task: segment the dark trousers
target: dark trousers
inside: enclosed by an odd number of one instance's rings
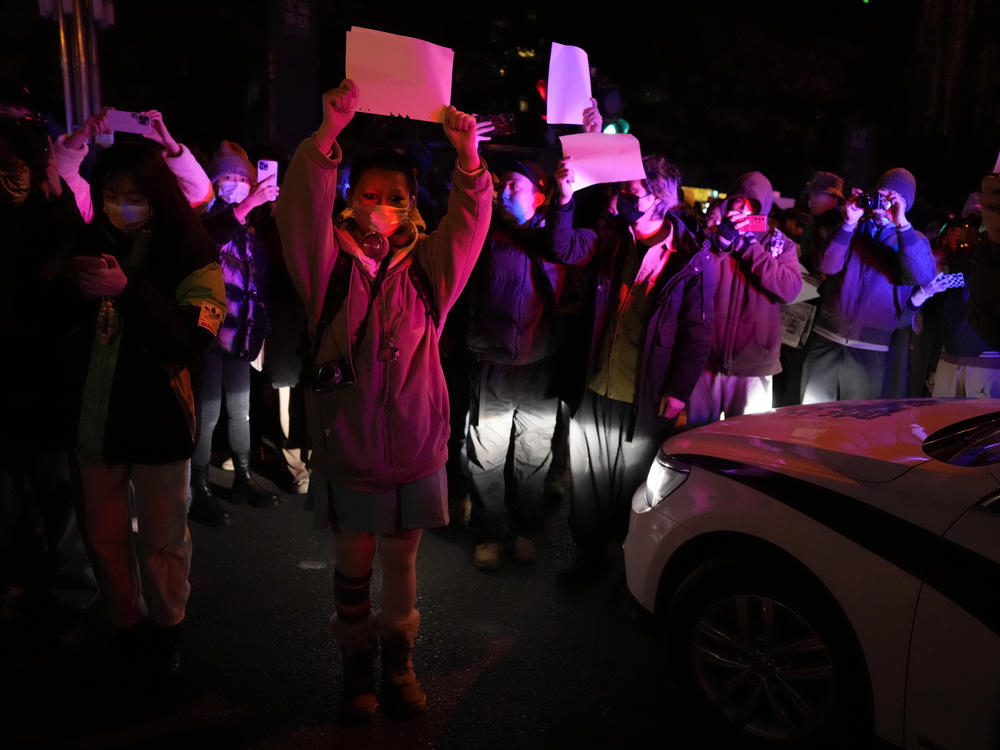
[[[609,540],[623,540],[626,532],[632,496],[645,479],[663,436],[644,435],[637,430],[631,441],[626,440],[633,404],[602,397],[588,389],[570,425],[570,458],[573,487],[569,523],[572,536],[583,554],[599,554]]]
[[[0,467],[0,585],[21,584],[36,589],[47,603],[61,611],[77,611],[91,605],[97,598],[97,583],[79,530],[71,491],[69,461],[67,452],[38,449]]]
[[[212,437],[221,412],[221,403],[224,392],[226,402],[228,437],[231,450],[236,455],[250,453],[250,363],[215,350],[205,351],[203,381],[197,413],[197,436],[192,461],[193,465],[208,465],[211,457]]]
[[[873,351],[844,346],[814,333],[809,355],[806,361],[803,374],[804,392],[802,402],[806,404],[845,400],[869,400],[881,398],[886,368],[887,352]]]

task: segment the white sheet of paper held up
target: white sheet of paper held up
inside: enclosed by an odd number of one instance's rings
[[[586,51],[580,48],[552,42],[546,91],[547,113],[546,120],[548,124],[583,124],[583,110],[589,106],[592,95],[589,61]]]
[[[1000,174],[1000,153],[998,153],[998,156],[993,169],[993,174]]]
[[[439,123],[442,110],[450,104],[454,50],[420,40],[360,27],[353,27],[347,32],[345,69],[348,77],[357,84],[359,91],[358,105],[356,111],[379,115],[394,115]]]
[[[633,135],[625,134],[580,133],[560,137],[564,156],[572,157],[571,165],[574,172],[574,191],[596,184],[627,181],[645,178],[639,142]]]

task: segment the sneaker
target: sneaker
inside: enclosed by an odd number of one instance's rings
[[[512,560],[516,563],[525,565],[534,563],[536,558],[536,547],[534,541],[530,537],[522,536],[515,536],[510,543],[508,552]]]
[[[500,555],[499,544],[495,542],[483,542],[475,545],[473,563],[475,568],[482,571],[497,571],[500,567]]]

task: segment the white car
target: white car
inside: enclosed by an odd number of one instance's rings
[[[776,744],[796,743],[809,747],[836,740],[845,746],[873,733],[893,745],[924,750],[997,750],[1000,746],[1000,399],[948,400],[920,399],[816,404],[730,419],[670,437],[633,500],[624,552],[628,589],[642,607],[664,618],[675,666],[701,704],[737,734]]]

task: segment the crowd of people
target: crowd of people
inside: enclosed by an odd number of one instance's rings
[[[104,111],[53,140],[26,99],[0,108],[0,206],[7,234],[1,333],[12,358],[2,377],[10,429],[3,431],[1,546],[5,604],[28,585],[43,591],[53,614],[71,616],[104,599],[122,670],[159,685],[180,669],[180,633],[190,589],[191,521],[219,528],[232,524],[225,502],[269,509],[281,501],[254,473],[261,442],[250,416],[271,408],[286,492],[305,494],[318,528],[332,529],[335,565],[330,629],[343,654],[341,717],[365,721],[376,711],[375,661],[382,659],[382,705],[395,716],[412,717],[427,705],[411,660],[418,627],[416,559],[423,529],[468,522],[470,563],[485,573],[532,562],[555,500],[566,496],[577,561],[562,574],[567,583],[587,582],[607,567],[612,546],[624,538],[630,502],[663,440],[675,431],[789,404],[891,397],[1000,397],[999,178],[990,175],[960,210],[917,229],[910,220],[918,189],[913,174],[899,166],[850,191],[832,171],[813,174],[794,209],[779,210],[770,180],[758,170],[735,177],[725,196],[704,209],[685,203],[680,170],[662,154],[643,155],[644,178],[576,190],[574,160],[489,150],[490,125],[452,107],[441,118],[455,161],[446,196],[418,183],[412,143],[344,156],[338,139],[354,118],[358,87],[347,79],[322,97],[323,120],[282,168],[262,179],[244,147],[226,139],[202,162],[170,134],[159,111],[145,111],[151,131],[98,150],[91,145],[109,132]],[[210,471],[223,404],[233,480],[213,486]],[[594,101],[583,113],[584,131],[599,133],[603,120]],[[382,569],[382,592],[370,591],[376,558]]]

